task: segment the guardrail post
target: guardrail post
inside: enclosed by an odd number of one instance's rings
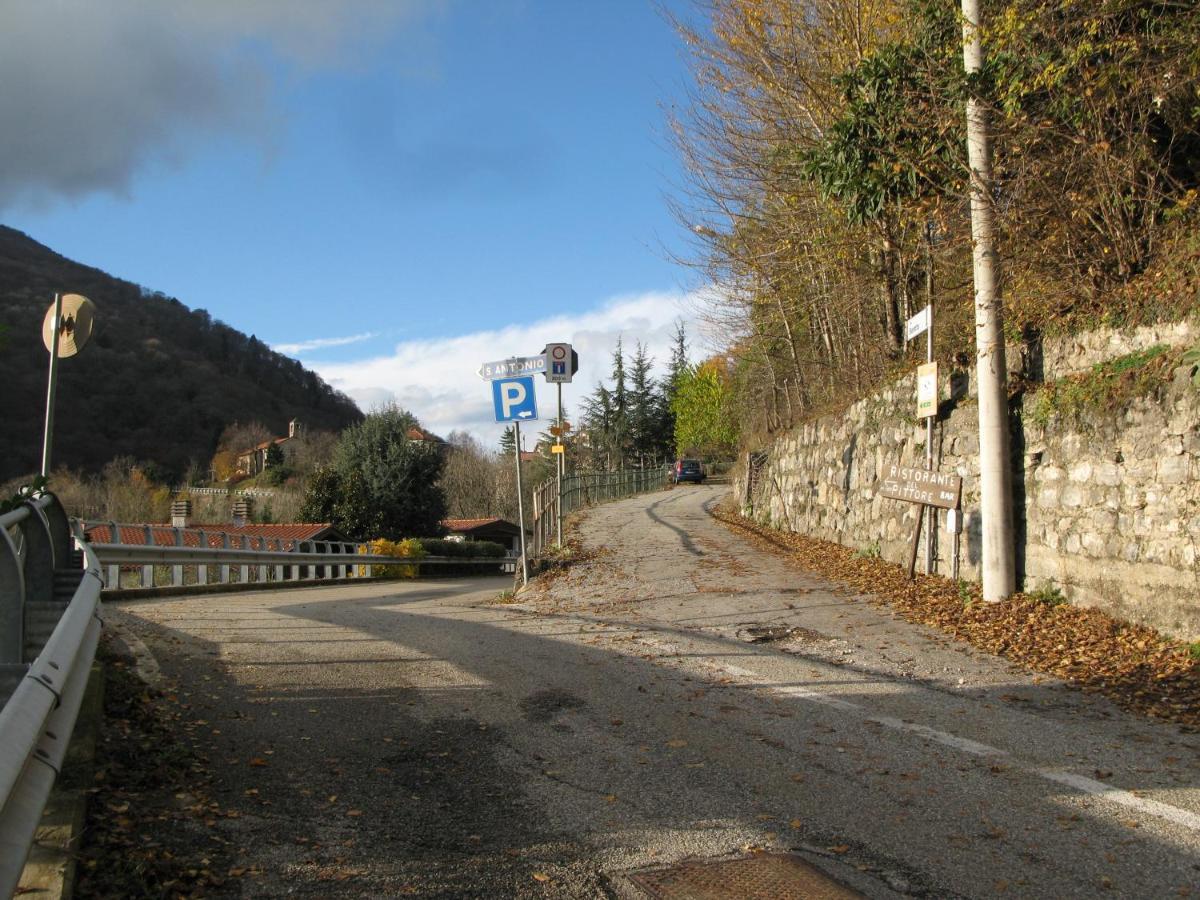
[[[19,664],[23,662],[25,584],[19,554],[7,528],[0,528],[0,664]]]
[[[225,584],[230,582],[231,566],[226,563],[222,563],[219,567],[219,579],[220,583]],[[230,544],[228,532],[220,532],[222,549],[230,549]]]
[[[181,587],[184,583],[184,566],[181,564],[176,564],[172,566],[172,584],[176,587]],[[180,547],[184,546],[183,528],[174,528],[175,546]]]
[[[242,564],[239,568],[239,582],[244,585],[249,582],[250,565],[246,564]],[[240,536],[239,546],[241,550],[245,550],[249,549],[248,538],[244,534]]]
[[[285,568],[283,564],[277,564],[275,567],[275,580],[281,582],[285,580],[284,570]],[[284,548],[282,539],[276,537],[275,544],[275,550],[282,552]]]
[[[208,566],[204,562],[197,565],[197,580],[199,584],[208,584]],[[208,534],[203,530],[198,531],[198,546],[204,550],[208,550]]]
[[[268,567],[264,564],[260,564],[257,568],[257,572],[256,577],[258,582],[264,583],[268,581]],[[255,549],[260,551],[264,551],[268,549],[268,540],[264,537],[259,537]]]
[[[142,565],[141,576],[141,587],[154,587],[154,566],[151,564]],[[151,526],[147,525],[144,528],[144,542],[147,547],[154,546],[153,532]]]
[[[65,510],[55,495],[49,494],[53,501],[41,509],[45,518],[51,539],[51,545],[54,556],[54,567],[59,568],[69,567],[75,545],[70,522]]]
[[[313,580],[316,576],[316,565],[308,564],[303,567],[302,580]],[[310,553],[315,552],[315,544],[311,541],[305,541],[300,543],[301,552],[308,552]],[[308,547],[307,551],[302,548]]]
[[[41,508],[33,501],[26,501],[22,504],[30,513],[17,525],[23,537],[24,551],[23,556],[24,602],[51,601],[54,596],[54,570],[57,562],[49,523]]]
[[[108,566],[108,574],[106,585],[109,589],[118,589],[121,587],[120,580],[120,566],[117,564],[112,564]],[[111,533],[110,542],[116,544],[121,544],[122,542],[119,526],[116,522],[110,522],[109,526]]]

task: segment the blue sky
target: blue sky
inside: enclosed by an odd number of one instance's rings
[[[443,359],[446,352],[528,353],[549,322],[591,347],[583,377],[594,382],[605,341],[645,339],[662,358],[672,321],[687,312],[692,276],[668,258],[687,243],[663,200],[680,178],[662,107],[680,99],[688,81],[682,45],[653,0],[258,0],[250,3],[154,4],[139,0],[49,3],[4,14],[20,21],[0,34],[0,81],[23,88],[0,94],[0,122],[28,122],[30,138],[0,137],[0,153],[14,162],[0,178],[0,219],[64,254],[178,298],[302,359],[364,405],[392,398],[416,405],[439,391],[425,369],[452,365],[473,372],[480,359]],[[483,391],[477,411],[464,380],[459,400],[413,411],[436,427],[487,430]],[[687,0],[666,7],[692,16]]]

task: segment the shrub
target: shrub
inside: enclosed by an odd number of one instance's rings
[[[397,541],[380,538],[372,541],[360,548],[360,553],[394,557],[410,557],[416,560],[428,555],[418,539],[408,539]],[[372,572],[373,576],[384,577],[415,578],[419,571],[419,565],[375,565]],[[358,575],[366,576],[366,566],[360,566]]]

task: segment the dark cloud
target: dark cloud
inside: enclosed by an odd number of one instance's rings
[[[156,0],[76,0],[72,2],[6,3],[0,40],[0,208],[19,202],[38,204],[100,191],[125,192],[138,170],[149,162],[172,163],[186,158],[193,144],[214,133],[233,131],[255,140],[269,136],[274,122],[268,64],[282,59],[301,67],[346,63],[350,48],[382,40],[389,29],[438,5],[434,0],[206,0],[179,3]]]

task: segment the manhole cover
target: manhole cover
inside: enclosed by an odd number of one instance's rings
[[[861,900],[863,895],[834,881],[818,869],[793,856],[778,854],[764,854],[748,858],[718,862],[688,862],[671,868],[629,875],[632,882],[658,900],[785,900]]]

